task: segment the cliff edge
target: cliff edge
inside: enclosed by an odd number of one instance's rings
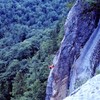
[[[65,24],[65,34],[60,47],[53,61],[53,65],[55,66],[51,71],[48,79],[46,93],[46,99],[44,100],[62,100],[80,86],[84,83],[89,79],[99,72],[100,68],[100,21],[99,23],[100,15],[100,1],[98,0],[77,0],[76,2],[70,11],[67,17]]]

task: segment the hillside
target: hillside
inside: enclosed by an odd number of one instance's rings
[[[66,18],[67,14],[71,7],[71,5],[69,6],[67,5],[71,4],[72,0],[68,4],[68,0],[16,0],[0,0],[0,100],[44,100],[45,96],[46,84],[48,75],[50,71],[48,67],[51,63],[52,65],[52,60],[54,56],[60,45],[60,41],[62,40],[64,32],[63,26],[65,21],[65,16]]]
[[[70,95],[78,88],[82,85],[88,80],[98,74],[100,74],[100,0],[0,0],[0,100],[62,100],[66,97]],[[52,65],[52,69],[49,68],[50,65]]]

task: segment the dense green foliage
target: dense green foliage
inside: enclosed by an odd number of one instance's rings
[[[64,31],[63,27],[66,15],[67,15],[68,10],[66,6],[68,1],[66,0],[0,0],[0,100],[44,100],[45,97],[46,83],[49,71],[48,67],[51,63],[52,65],[52,60],[60,45],[60,42],[63,36]]]

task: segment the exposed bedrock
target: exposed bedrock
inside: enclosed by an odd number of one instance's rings
[[[54,66],[55,66],[53,70],[51,71],[48,79],[46,96],[46,100],[62,100],[78,87],[84,83],[90,78],[94,76],[98,71],[100,68],[98,68],[100,65],[100,21],[99,23],[100,15],[100,2],[99,0],[96,2],[91,2],[91,3],[84,0],[77,0],[75,4],[70,11],[67,17],[65,24],[65,34],[63,39],[59,50],[55,56],[54,60],[53,61]]]

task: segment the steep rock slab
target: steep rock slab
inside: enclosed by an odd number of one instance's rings
[[[99,17],[97,16],[98,12],[98,6],[95,6],[95,7],[88,3],[83,0],[77,0],[77,1],[73,7],[72,8],[67,17],[65,25],[65,35],[61,43],[61,46],[55,57],[53,61],[54,66],[55,66],[51,74],[51,77],[49,76],[50,79],[52,76],[52,82],[50,81],[47,82],[46,96],[46,100],[61,100],[68,95],[70,91],[69,92],[70,86],[70,73],[73,65],[80,56],[81,55],[81,51],[91,36],[93,32],[97,26],[98,25]],[[52,85],[48,87],[49,82],[51,82],[50,85]]]
[[[71,93],[75,88],[76,88],[83,84],[87,80],[93,76],[95,75],[96,71],[97,67],[98,68],[100,61],[100,21],[98,26],[92,34],[90,38],[87,42],[83,49],[82,50],[80,56],[73,65],[70,73],[70,87],[69,89]]]
[[[91,79],[90,79],[83,85],[73,92],[71,95],[64,99],[65,100],[100,100],[100,75],[98,75],[96,76]]]

